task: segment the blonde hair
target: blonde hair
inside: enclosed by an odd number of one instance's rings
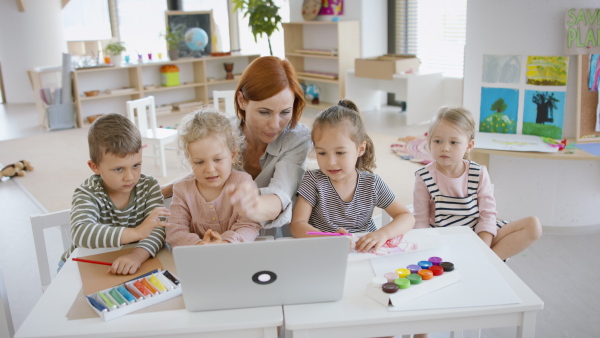
[[[348,131],[350,139],[355,143],[357,147],[364,141],[366,143],[365,152],[357,159],[356,168],[362,171],[372,172],[376,168],[374,144],[366,132],[358,107],[350,100],[345,99],[341,99],[338,104],[327,109],[318,114],[313,123],[311,136],[314,144],[315,132],[320,128],[326,125],[334,127],[339,125],[345,123],[349,126]]]
[[[204,108],[190,113],[183,118],[181,124],[178,129],[178,144],[179,152],[183,154],[185,160],[189,160],[190,156],[188,148],[189,144],[195,141],[200,140],[213,135],[223,138],[226,145],[231,153],[236,155],[233,160],[233,167],[237,169],[241,169],[243,164],[241,154],[245,145],[244,138],[237,125],[236,119],[227,117],[214,108]]]
[[[430,146],[433,133],[441,121],[449,122],[466,135],[469,141],[474,140],[475,132],[475,123],[471,113],[467,109],[460,107],[442,107],[434,116],[429,127],[427,137],[427,145]],[[463,156],[466,159],[470,158],[468,153]]]
[[[90,160],[98,166],[104,154],[111,154],[123,158],[130,155],[136,154],[141,150],[142,146],[141,136],[139,131],[135,125],[126,117],[120,114],[112,113],[101,116],[93,122],[88,131],[88,143]]]

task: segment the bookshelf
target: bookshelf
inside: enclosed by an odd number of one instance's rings
[[[346,70],[354,68],[354,60],[360,57],[360,26],[358,21],[306,21],[304,22],[292,22],[283,24],[284,34],[285,56],[292,64],[296,70],[298,79],[306,85],[314,84],[320,87],[320,103],[316,105],[307,101],[307,106],[319,109],[324,109],[345,96],[345,78]]]
[[[83,126],[84,120],[87,116],[114,112],[125,113],[125,101],[137,99],[151,95],[155,96],[157,106],[169,105],[177,102],[194,101],[209,103],[213,90],[219,90],[232,89],[237,83],[237,79],[225,80],[226,73],[223,66],[223,62],[234,62],[234,73],[240,73],[254,60],[261,55],[255,54],[236,54],[228,56],[224,56],[180,59],[171,61],[158,61],[117,66],[74,70],[73,75],[73,89],[75,98],[76,120],[79,127]],[[164,65],[178,65],[181,85],[166,87],[161,85],[161,79],[160,68]],[[99,90],[100,94],[96,96],[86,97],[84,91]]]

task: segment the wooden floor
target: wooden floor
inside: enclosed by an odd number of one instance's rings
[[[574,234],[553,234],[548,231],[530,248],[507,262],[508,266],[544,300],[546,308],[538,313],[536,337],[596,337],[600,331],[600,322],[596,318],[600,312],[600,289],[596,286],[600,275],[600,265],[595,259],[600,256],[600,231]],[[30,266],[35,260],[34,248],[30,230],[29,215],[44,212],[43,208],[22,189],[17,179],[0,182],[0,265],[3,269],[15,330],[20,326],[41,295],[38,271],[21,268],[25,265]],[[0,105],[0,141],[46,132],[37,125],[37,116],[32,105]],[[365,113],[365,121],[369,130],[401,136],[422,134],[427,126],[406,127],[403,115],[396,110]],[[516,337],[516,328],[482,329],[482,337]],[[451,337],[448,332],[429,334],[431,338]],[[2,149],[0,143],[0,163],[18,160],[2,158]],[[307,117],[316,114],[315,110],[306,110]],[[386,147],[390,145],[375,145]]]

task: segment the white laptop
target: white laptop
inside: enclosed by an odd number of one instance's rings
[[[173,248],[173,255],[178,277],[181,282],[184,302],[188,311],[199,311],[322,302],[340,300],[343,294],[345,277],[350,240],[346,235],[337,237],[292,239],[232,244],[183,246]]]

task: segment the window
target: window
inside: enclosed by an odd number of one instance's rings
[[[132,60],[136,60],[139,54],[146,58],[149,53],[166,55],[167,46],[163,36],[165,32],[165,11],[167,11],[167,2],[164,0],[117,0],[117,10],[120,40],[124,42],[127,49],[126,54],[130,55]]]
[[[257,42],[255,42],[254,37],[248,24],[248,17],[244,18],[242,12],[238,11],[239,33],[239,43],[242,53],[249,54],[259,54],[263,56],[270,55],[267,37],[263,33],[262,37],[258,37]],[[276,31],[274,31],[270,38],[273,55],[284,58],[285,54],[284,48],[283,27],[280,25]],[[278,13],[281,17],[283,22],[290,22],[290,17],[289,0],[274,0],[275,4],[280,8]]]
[[[65,41],[81,41],[102,40],[111,39],[112,35],[110,25],[109,13],[107,0],[70,0],[63,10],[63,22]]]
[[[422,70],[441,71],[448,77],[463,77],[464,69],[464,51],[466,32],[466,0],[395,0],[395,6],[395,53],[401,53],[416,54],[421,61]]]

